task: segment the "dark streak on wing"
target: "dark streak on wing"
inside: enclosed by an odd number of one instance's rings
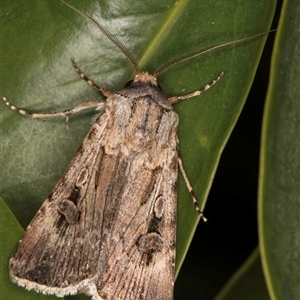
[[[151,146],[151,141],[156,142],[159,133],[162,120],[170,114],[169,110],[159,105],[151,99],[144,97],[133,103],[135,109],[128,123],[129,130],[135,123],[135,133],[139,131],[149,142],[148,154],[149,162],[159,160],[160,151],[166,151],[165,158],[161,165],[151,168],[145,159],[141,162],[140,156],[145,152],[141,151],[134,156],[130,155],[122,158],[127,164],[127,168],[121,168],[116,174],[116,178],[111,177],[113,190],[118,191],[117,196],[123,200],[117,204],[114,225],[110,228],[112,239],[109,248],[109,254],[105,271],[97,283],[98,294],[104,299],[115,300],[126,299],[146,299],[167,300],[173,298],[173,289],[175,254],[176,218],[176,196],[177,166],[177,150],[176,146],[168,148],[169,144],[160,147],[164,150],[154,150],[157,148]],[[176,143],[176,128],[171,128],[169,137],[171,145]],[[142,112],[144,114],[138,118],[134,115]],[[122,189],[115,188],[114,184],[121,185]],[[121,173],[126,169],[126,177]],[[113,197],[109,197],[110,201],[114,202]],[[136,139],[134,145],[139,145]],[[160,120],[160,122],[153,122],[153,120]],[[153,126],[158,126],[155,130]],[[141,140],[141,144],[145,141]]]

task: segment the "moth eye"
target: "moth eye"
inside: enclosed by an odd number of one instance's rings
[[[127,82],[124,87],[126,87],[130,86],[133,82],[133,80],[131,80]]]

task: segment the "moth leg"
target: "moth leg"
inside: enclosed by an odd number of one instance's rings
[[[195,209],[199,215],[203,220],[205,223],[207,220],[207,219],[204,215],[199,206],[196,198],[194,194],[193,189],[190,183],[187,175],[183,166],[183,165],[182,161],[180,157],[178,157],[178,161],[181,173],[182,173],[186,186],[190,194],[192,200],[195,207]]]
[[[209,89],[213,86],[221,79],[224,74],[223,70],[213,81],[207,84],[202,88],[186,95],[179,96],[175,96],[168,98],[169,102],[172,104],[176,103],[182,100],[184,100],[197,96],[201,95],[201,94]]]
[[[102,105],[104,105],[105,101],[101,100],[96,100],[88,102],[82,103],[74,107],[73,108],[58,112],[50,113],[32,113],[22,109],[20,109],[8,101],[6,97],[2,98],[7,107],[8,107],[15,112],[16,112],[22,115],[34,118],[50,118],[60,116],[62,116],[66,118],[66,123],[68,123],[68,118],[72,115],[85,109],[87,109],[93,107],[98,107]]]
[[[88,85],[96,89],[96,90],[101,92],[104,96],[108,97],[113,95],[114,94],[110,91],[106,89],[102,88],[96,84],[93,80],[89,79],[81,70],[76,63],[74,58],[71,58],[71,62],[73,67],[77,73],[78,73],[80,77],[86,81]]]

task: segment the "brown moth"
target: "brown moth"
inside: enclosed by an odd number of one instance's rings
[[[32,113],[16,108],[4,96],[3,100],[9,108],[23,115],[39,118],[62,116],[67,118],[74,113],[90,107],[101,109],[101,113],[92,126],[77,153],[62,176],[29,225],[13,254],[9,263],[9,272],[12,280],[20,286],[60,297],[81,292],[91,296],[93,300],[106,299],[137,299],[162,300],[173,299],[174,273],[175,266],[177,174],[179,166],[198,213],[205,220],[198,206],[178,153],[178,139],[176,133],[178,122],[178,116],[171,107],[173,103],[199,95],[210,88],[224,75],[222,71],[210,84],[188,95],[166,98],[156,82],[157,76],[175,64],[220,47],[247,40],[248,38],[216,45],[175,59],[164,65],[152,75],[141,71],[129,51],[107,30],[95,20],[65,2],[60,1],[95,24],[126,56],[134,68],[136,75],[131,85],[115,93],[98,86],[83,73],[72,58],[72,64],[78,74],[90,85],[106,97],[106,101],[92,101],[63,112],[43,114]]]

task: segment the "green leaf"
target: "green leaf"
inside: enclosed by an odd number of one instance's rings
[[[300,24],[299,20],[300,10],[299,0],[288,0],[284,1],[272,58],[272,69],[264,116],[262,136],[260,173],[259,208],[259,224],[260,246],[263,263],[264,271],[271,299],[300,299],[300,238],[299,234],[300,224],[299,220],[300,194],[299,184],[300,180],[300,141],[299,137],[300,127],[299,117],[300,113],[299,89],[300,75],[300,41],[299,36]]]
[[[226,284],[214,299],[215,300],[241,300],[239,299],[248,300],[269,300],[270,298],[266,286],[263,273],[262,268],[259,251],[259,248],[256,248],[249,257],[244,263],[235,273]]]
[[[17,106],[35,112],[60,111],[99,97],[97,93],[87,86],[72,69],[69,58],[73,56],[88,76],[104,87],[117,91],[128,81],[133,78],[133,70],[122,54],[91,24],[58,1],[34,0],[29,1],[5,0],[2,4],[2,15],[1,19],[3,47],[1,56],[2,76],[1,94]],[[174,0],[136,1],[88,1],[70,0],[71,4],[95,18],[121,40],[136,58],[142,69],[151,72],[171,59],[195,50],[221,42],[225,42],[267,31],[273,16],[275,1],[260,0],[246,1],[178,1]],[[202,87],[224,70],[225,75],[219,83],[202,96],[174,105],[180,117],[178,132],[180,143],[180,150],[184,165],[200,205],[204,208],[205,203],[221,153],[241,111],[252,82],[266,37],[261,38],[219,49],[171,68],[157,79],[167,96],[182,95]],[[82,141],[89,128],[93,112],[72,116],[67,131],[64,119],[36,120],[26,118],[10,111],[1,104],[1,142],[2,146],[1,161],[1,194],[21,224],[26,227],[65,169]],[[199,219],[195,211],[180,174],[179,176],[178,199],[177,271],[180,267]]]

